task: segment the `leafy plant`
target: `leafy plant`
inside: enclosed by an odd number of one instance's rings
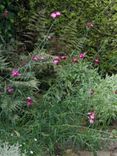
[[[95,108],[95,110],[97,113],[98,118],[99,122],[103,124],[103,126],[107,126],[105,125],[112,123],[114,119],[115,121],[117,118],[116,113],[117,115],[117,96],[116,92],[117,84],[116,86],[117,79],[117,75],[112,75],[111,77],[107,76],[106,78],[101,80],[101,81],[96,87],[94,92],[95,92],[93,97],[92,100],[93,105]]]
[[[13,24],[15,24],[17,32],[17,37],[18,42],[9,36],[9,31],[3,29],[3,25],[0,27],[1,33],[0,37],[3,44],[0,48],[0,125],[1,129],[0,132],[1,140],[7,140],[12,144],[19,142],[23,151],[27,150],[27,155],[62,155],[67,147],[81,149],[96,150],[100,148],[100,142],[102,141],[107,143],[111,139],[110,134],[105,128],[115,120],[117,112],[116,109],[117,105],[116,90],[117,75],[105,76],[108,71],[109,74],[116,73],[116,14],[112,9],[116,10],[116,3],[108,0],[97,2],[96,0],[82,1],[73,0],[72,2],[67,0],[63,2],[62,0],[58,1],[32,0],[24,1],[10,2],[6,0],[2,4],[0,8],[3,11],[7,6],[16,6],[16,15],[15,22],[12,16],[6,14],[4,18],[10,22],[12,19],[10,30],[14,30]],[[52,11],[60,11],[61,17],[56,19],[48,18]],[[92,65],[99,68],[95,70]],[[10,13],[13,11],[10,11],[4,13]],[[5,39],[8,34],[8,40]],[[103,74],[100,77],[99,73]],[[50,24],[52,19],[54,21]],[[55,55],[59,56],[52,56],[51,54]]]
[[[9,121],[13,123],[24,114],[24,109],[26,109],[26,101],[27,97],[32,97],[33,99],[34,91],[38,89],[37,84],[38,86],[38,82],[36,79],[34,74],[30,69],[30,65],[29,65],[26,67],[22,67],[19,69],[18,70],[15,66],[14,68],[10,65],[7,64],[8,59],[7,61],[2,55],[4,53],[1,53],[0,68],[1,75],[0,76],[0,84],[1,82],[0,89],[0,95],[1,93],[0,100],[0,116],[2,121]],[[17,75],[14,75],[15,74]]]
[[[46,146],[45,141],[50,146],[45,148],[49,148],[50,152],[53,150],[51,154],[55,152],[54,149],[58,146],[60,145],[61,150],[62,145],[63,147],[67,144],[71,144],[71,146],[80,146],[83,148],[87,146],[90,149],[96,148],[97,146],[94,147],[95,143],[94,144],[95,140],[96,142],[100,140],[100,133],[95,132],[95,130],[87,127],[88,123],[88,117],[87,115],[89,111],[93,111],[94,107],[93,109],[91,101],[92,95],[91,90],[95,86],[99,84],[101,80],[100,77],[94,69],[91,69],[91,66],[83,61],[78,62],[80,63],[72,64],[68,64],[68,63],[62,66],[60,64],[57,70],[58,72],[56,81],[55,82],[50,88],[44,96],[37,114],[36,117],[34,125],[37,127],[33,127],[33,130],[38,128],[36,124],[38,120],[39,122],[40,120],[39,133],[40,134],[38,134],[42,141],[43,146]]]
[[[22,48],[25,50],[32,51],[34,49],[35,45],[36,42],[41,43],[41,41],[42,41],[45,34],[44,34],[46,30],[45,25],[45,11],[43,10],[40,11],[38,8],[34,11],[36,12],[32,12],[28,13],[31,15],[29,17],[27,16],[24,18],[23,19],[22,10],[19,12],[18,17],[20,18],[19,21],[16,21],[17,26],[18,26],[17,30],[17,34],[18,34],[17,38],[21,43]],[[25,23],[23,25],[19,25],[19,23],[23,23],[21,22]],[[25,30],[24,28],[25,26]]]

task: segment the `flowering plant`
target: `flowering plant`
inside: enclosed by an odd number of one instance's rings
[[[0,80],[1,84],[0,97],[0,121],[4,123],[4,120],[9,122],[12,127],[11,130],[15,136],[12,136],[15,141],[17,136],[22,143],[27,142],[22,148],[30,149],[28,155],[33,155],[40,145],[44,147],[49,148],[51,155],[55,154],[54,149],[54,145],[57,149],[59,143],[64,146],[68,142],[90,148],[94,148],[100,138],[101,134],[96,128],[100,128],[101,123],[102,125],[110,124],[113,119],[116,120],[116,91],[117,93],[116,84],[116,76],[108,77],[104,79],[98,74],[97,70],[94,69],[91,64],[94,64],[97,68],[101,63],[100,59],[97,55],[93,60],[92,58],[92,63],[87,62],[88,58],[88,52],[83,50],[83,46],[86,42],[87,36],[83,38],[78,39],[77,32],[77,22],[72,21],[69,26],[76,29],[70,35],[70,41],[67,36],[65,40],[63,40],[68,50],[78,49],[71,54],[62,53],[61,55],[54,55],[46,54],[47,45],[46,44],[50,38],[49,34],[57,20],[56,19],[62,15],[58,10],[50,14],[54,22],[53,23],[41,42],[34,50],[25,60],[23,54],[24,63],[20,65],[20,61],[14,65],[11,62],[10,67],[7,72],[5,67],[1,73]],[[92,21],[86,24],[86,31],[93,31],[95,26]],[[66,30],[68,36],[70,29]],[[25,136],[30,136],[30,143],[28,138]],[[4,13],[5,17],[6,18],[8,14]],[[15,128],[19,130],[19,132],[16,131]],[[4,71],[6,75],[4,77]]]

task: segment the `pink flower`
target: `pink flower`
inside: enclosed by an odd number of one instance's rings
[[[61,16],[61,13],[58,11],[56,11],[56,15],[57,17]]]
[[[94,120],[93,119],[89,119],[90,124],[94,124]]]
[[[60,56],[56,56],[53,58],[60,61],[61,59],[61,57]]]
[[[36,55],[32,57],[33,62],[34,61],[38,61],[40,59],[39,56]]]
[[[61,62],[60,61],[55,59],[54,61],[53,59],[53,64],[57,65]]]
[[[78,57],[73,57],[72,60],[73,63],[77,63],[78,61]]]
[[[32,60],[37,62],[38,61],[44,60],[44,57],[36,55],[32,57]]]
[[[62,15],[61,14],[59,11],[57,11],[52,13],[51,14],[50,16],[54,19]]]
[[[89,112],[88,115],[88,117],[90,124],[93,124],[95,120],[95,112]]]
[[[18,69],[13,69],[11,73],[11,76],[14,77],[19,77],[21,75]]]
[[[100,62],[98,58],[97,59],[96,58],[94,62],[96,66],[97,65],[100,63]]]
[[[79,57],[81,58],[79,59],[84,59],[85,57],[85,53],[80,53]]]
[[[55,56],[53,60],[53,64],[58,65],[61,61],[61,57],[59,56]]]
[[[14,90],[15,89],[11,86],[8,86],[7,89],[6,89],[9,94],[13,94]]]
[[[31,97],[27,97],[26,102],[28,107],[32,106],[33,101]]]
[[[55,12],[51,13],[50,17],[51,16],[54,20],[56,17],[56,13]]]
[[[87,28],[90,29],[94,27],[94,24],[91,22],[87,22],[86,25]]]
[[[61,60],[66,60],[67,58],[67,56],[63,55],[64,56],[60,56]]]

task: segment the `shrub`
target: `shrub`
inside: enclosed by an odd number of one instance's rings
[[[103,79],[98,75],[97,71],[93,70],[91,65],[85,62],[83,62],[80,59],[78,63],[67,64],[58,68],[58,73],[57,78],[54,85],[51,87],[47,93],[48,102],[49,104],[50,100],[51,100],[53,104],[56,103],[61,106],[61,105],[66,107],[66,103],[68,107],[67,111],[69,110],[74,113],[75,112],[77,111],[76,115],[80,109],[80,114],[82,111],[82,115],[85,114],[85,115],[92,110],[92,111],[96,111],[97,117],[97,121],[96,121],[98,125],[103,124],[105,126],[111,123],[113,121],[111,120],[116,120],[116,103],[117,99],[116,94],[116,89],[117,75],[114,75],[110,77],[108,76],[104,79]]]
[[[79,60],[79,63],[65,63],[64,65],[60,65],[54,68],[58,71],[57,74],[57,78],[54,84],[50,88],[44,96],[37,113],[35,120],[33,124],[33,130],[38,129],[39,133],[38,134],[42,142],[42,144],[45,148],[49,148],[49,152],[56,153],[56,148],[59,147],[61,151],[63,146],[64,149],[68,144],[72,146],[77,146],[81,148],[87,148],[92,150],[98,148],[98,146],[102,136],[106,141],[108,133],[105,135],[102,131],[102,134],[94,128],[98,122],[100,128],[100,122],[98,119],[99,111],[93,103],[93,89],[101,83],[101,79],[96,70],[92,69],[91,65],[82,60]],[[96,115],[96,119],[93,125],[89,124],[88,113],[93,112],[95,111]],[[37,121],[40,121],[39,126],[37,126]],[[99,102],[95,96],[95,100]],[[104,118],[104,122],[106,122]],[[47,144],[46,146],[45,141]]]

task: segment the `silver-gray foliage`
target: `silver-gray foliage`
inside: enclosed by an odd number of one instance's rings
[[[22,155],[18,144],[13,145],[9,145],[7,142],[3,143],[0,142],[0,156],[25,156],[23,153]]]

